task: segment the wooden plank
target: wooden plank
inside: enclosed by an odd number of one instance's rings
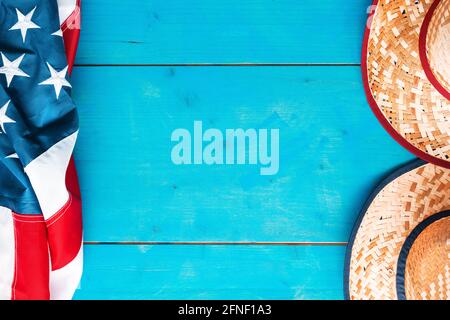
[[[355,67],[251,67],[229,68],[109,67],[75,68],[73,83],[74,95],[81,118],[81,130],[75,156],[79,171],[84,202],[85,241],[266,241],[339,242],[346,241],[363,202],[378,180],[393,168],[411,159],[411,155],[394,142],[380,126],[367,105],[360,79],[360,69]],[[203,120],[205,128],[280,128],[280,172],[274,176],[261,176],[256,166],[176,166],[171,161],[171,132],[177,128],[192,128],[194,120]]]
[[[342,278],[345,247],[247,246],[137,246],[112,245],[85,246],[85,268],[81,286],[75,295],[76,299],[339,299],[343,298]]]
[[[372,0],[337,1],[333,0],[276,0],[249,0],[205,1],[201,0],[177,1],[155,0],[151,1],[131,0],[98,0],[83,2],[83,29],[77,62],[83,64],[121,64],[142,63],[163,64],[188,63],[359,63],[362,39],[367,9]]]

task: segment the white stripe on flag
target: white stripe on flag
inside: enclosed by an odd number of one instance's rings
[[[39,202],[45,220],[49,219],[63,207],[69,199],[69,195],[65,184],[67,167],[71,157],[78,133],[78,131],[57,143],[41,155],[36,158],[25,167],[25,171],[29,178]]]
[[[63,267],[50,273],[50,300],[68,300],[72,299],[73,295],[79,284],[81,279],[83,268],[83,246],[81,246],[79,251],[77,255],[70,263]]]
[[[14,277],[15,259],[15,247],[14,224],[11,210],[4,207],[0,207],[0,300],[11,300],[12,286]]]
[[[59,11],[60,23],[62,25],[68,17],[72,14],[76,7],[76,4],[77,0],[58,0],[58,7]]]

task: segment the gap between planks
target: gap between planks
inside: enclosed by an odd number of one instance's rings
[[[166,64],[125,64],[119,63],[117,64],[75,64],[74,67],[359,67],[362,65],[358,63],[190,63],[182,64],[184,63]]]
[[[232,246],[260,246],[258,245],[265,246],[347,246],[348,242],[244,242],[246,241],[238,242],[224,242],[202,241],[187,241],[183,242],[159,241],[105,241],[107,242],[99,241],[86,241],[83,245],[178,245],[182,246],[193,245],[208,245],[223,246],[227,245]]]

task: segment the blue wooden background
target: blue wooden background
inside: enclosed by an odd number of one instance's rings
[[[84,201],[85,244],[85,273],[76,299],[343,299],[343,263],[346,242],[361,205],[378,180],[393,168],[413,158],[395,143],[377,122],[366,103],[360,75],[360,53],[367,8],[371,0],[248,0],[206,1],[158,0],[148,1],[84,0],[82,37],[73,78],[74,96],[81,118],[81,131],[76,151],[76,158]],[[259,176],[256,168],[248,166],[178,167],[170,162],[170,133],[178,127],[191,127],[194,120],[203,120],[205,126],[219,128],[281,128],[280,174],[270,177]]]

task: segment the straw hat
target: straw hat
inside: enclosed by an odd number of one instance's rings
[[[374,299],[380,300],[411,299],[450,300],[450,210],[450,178],[450,170],[420,160],[416,160],[393,173],[377,187],[365,205],[353,231],[347,251],[345,273],[345,293],[347,299],[359,300]]]
[[[364,43],[362,62],[363,78],[368,99],[372,109],[386,130],[402,145],[419,157],[431,163],[450,168],[450,0],[379,0],[374,2],[374,12],[369,18]]]

